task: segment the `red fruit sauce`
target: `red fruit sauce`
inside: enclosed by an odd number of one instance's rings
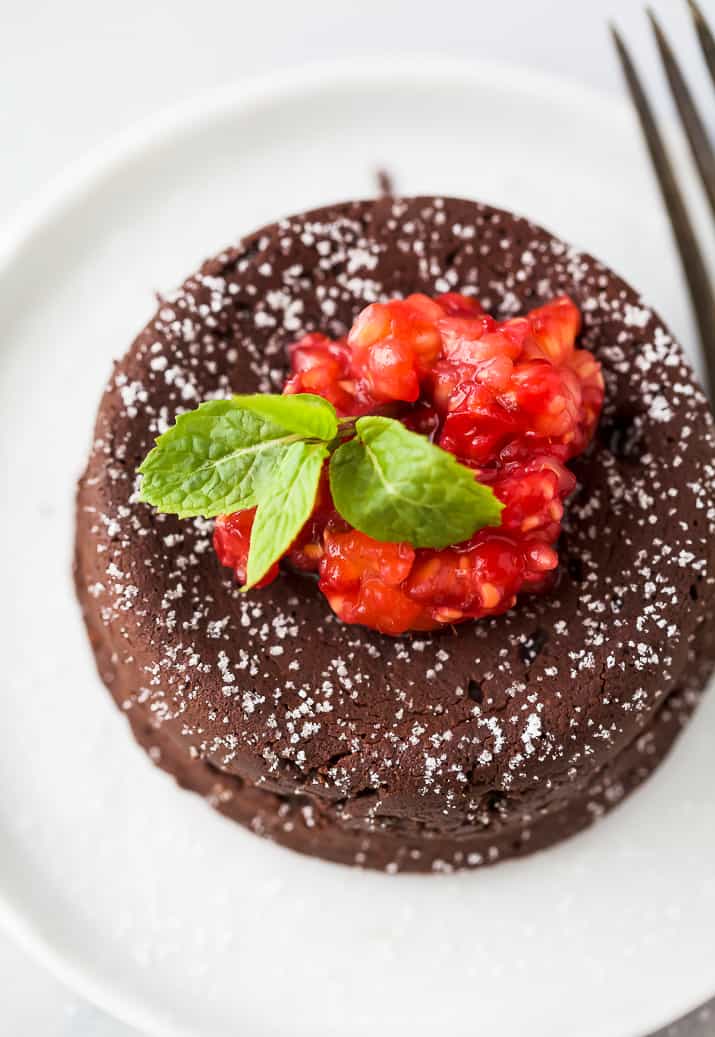
[[[349,527],[334,509],[325,472],[313,514],[285,556],[288,566],[319,574],[319,587],[343,622],[358,623],[395,636],[410,630],[427,630],[504,612],[514,605],[519,592],[541,592],[549,588],[559,561],[556,549],[566,499],[576,482],[565,464],[588,446],[600,413],[604,390],[600,366],[590,352],[574,348],[580,325],[580,311],[565,295],[520,317],[497,322],[472,298],[451,292],[432,299],[422,294],[368,306],[359,314],[346,339],[335,341],[315,332],[290,346],[291,372],[283,393],[315,393],[331,401],[340,416],[363,415],[389,404],[399,406],[398,416],[409,428],[427,436],[474,470],[476,479],[491,486],[504,505],[500,527],[483,527],[469,541],[440,550],[416,549],[410,545],[379,542]],[[219,558],[243,583],[254,509],[217,519],[213,542]],[[280,572],[275,564],[260,585],[270,583]]]

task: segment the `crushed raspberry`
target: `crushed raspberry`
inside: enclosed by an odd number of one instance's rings
[[[284,388],[285,393],[310,392],[328,398],[342,417],[381,411],[387,403],[407,427],[430,438],[474,470],[476,478],[489,485],[504,505],[500,526],[480,528],[469,541],[440,550],[415,549],[409,544],[380,543],[349,527],[333,508],[327,477],[322,478],[313,514],[285,556],[291,568],[317,573],[321,590],[343,622],[364,624],[392,636],[411,630],[428,630],[504,612],[515,604],[518,594],[544,592],[551,584],[559,562],[556,549],[566,500],[575,487],[575,478],[565,464],[588,446],[600,414],[604,390],[600,366],[591,353],[574,347],[580,328],[580,311],[565,295],[518,317],[497,322],[472,298],[453,292],[431,298],[420,294],[367,306],[358,316],[347,337],[337,341],[313,332],[290,347],[291,375]],[[254,509],[217,519],[214,543],[219,558],[243,583]],[[269,583],[279,572],[276,564],[261,583]]]
[[[419,398],[421,381],[428,375],[441,351],[441,337],[436,323],[444,314],[438,303],[423,295],[412,295],[403,300],[371,304],[360,313],[348,336],[348,344],[352,351],[352,370],[357,379],[363,381],[368,393],[377,402],[400,401],[413,402]]]
[[[328,399],[342,416],[351,413],[354,400],[354,383],[351,377],[351,351],[345,342],[334,342],[324,335],[312,332],[291,346],[289,350],[293,374],[284,387],[284,394],[311,393]]]

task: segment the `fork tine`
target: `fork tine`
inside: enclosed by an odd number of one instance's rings
[[[705,128],[685,79],[666,36],[653,11],[649,8],[647,13],[651,23],[661,57],[678,111],[690,145],[691,150],[715,218],[715,156]]]
[[[702,51],[714,85],[715,83],[715,39],[711,30],[698,4],[693,0],[687,0],[694,23],[699,39]]]
[[[669,158],[649,103],[627,48],[617,29],[612,25],[611,30],[616,49],[620,59],[631,96],[635,105],[668,213],[693,302],[706,365],[707,379],[711,397],[715,396],[715,296],[708,272],[694,233],[692,225]]]

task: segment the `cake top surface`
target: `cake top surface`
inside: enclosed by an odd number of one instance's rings
[[[166,724],[197,753],[252,776],[312,787],[335,799],[389,787],[394,796],[417,794],[440,805],[491,788],[510,795],[539,782],[549,785],[591,760],[594,769],[636,735],[677,682],[701,618],[713,599],[714,441],[707,403],[678,347],[658,317],[612,272],[528,222],[489,207],[453,199],[415,198],[341,204],[278,222],[209,261],[176,292],[161,299],[158,312],[116,367],[100,407],[83,506],[96,553],[96,576],[86,590],[101,604],[103,621],[115,631],[115,652],[136,657],[147,677],[135,694],[148,701],[157,723]],[[136,502],[136,469],[152,442],[183,409],[236,392],[279,392],[286,374],[286,345],[308,330],[341,336],[364,304],[416,291],[473,293],[497,317],[516,315],[565,291],[575,299],[585,320],[582,343],[600,358],[606,381],[606,401],[596,444],[574,467],[580,486],[567,511],[561,580],[550,596],[520,602],[512,612],[450,631],[392,639],[339,622],[309,581],[291,574],[262,591],[244,596],[210,551],[211,523],[198,519],[183,523]]]

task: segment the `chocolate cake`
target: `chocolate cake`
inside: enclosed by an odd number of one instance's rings
[[[628,285],[590,256],[574,251],[538,226],[487,206],[451,198],[385,198],[326,207],[267,226],[209,261],[174,294],[162,298],[156,314],[115,368],[99,409],[90,460],[77,492],[76,586],[100,675],[153,761],[230,817],[287,847],[339,862],[396,871],[446,871],[485,864],[543,848],[587,825],[632,791],[661,761],[698,701],[715,662],[715,440],[708,405],[684,357],[661,321]],[[572,466],[579,484],[567,510],[558,582],[548,595],[520,600],[508,614],[433,633],[390,637],[339,621],[309,576],[288,572],[266,588],[245,594],[211,552],[211,521],[170,518],[137,501],[137,468],[157,437],[183,409],[237,392],[280,392],[287,369],[286,346],[308,330],[342,336],[364,304],[398,295],[470,291],[497,317],[516,315],[560,293],[569,293],[583,314],[582,346],[596,353],[606,380],[605,407],[594,443]]]

